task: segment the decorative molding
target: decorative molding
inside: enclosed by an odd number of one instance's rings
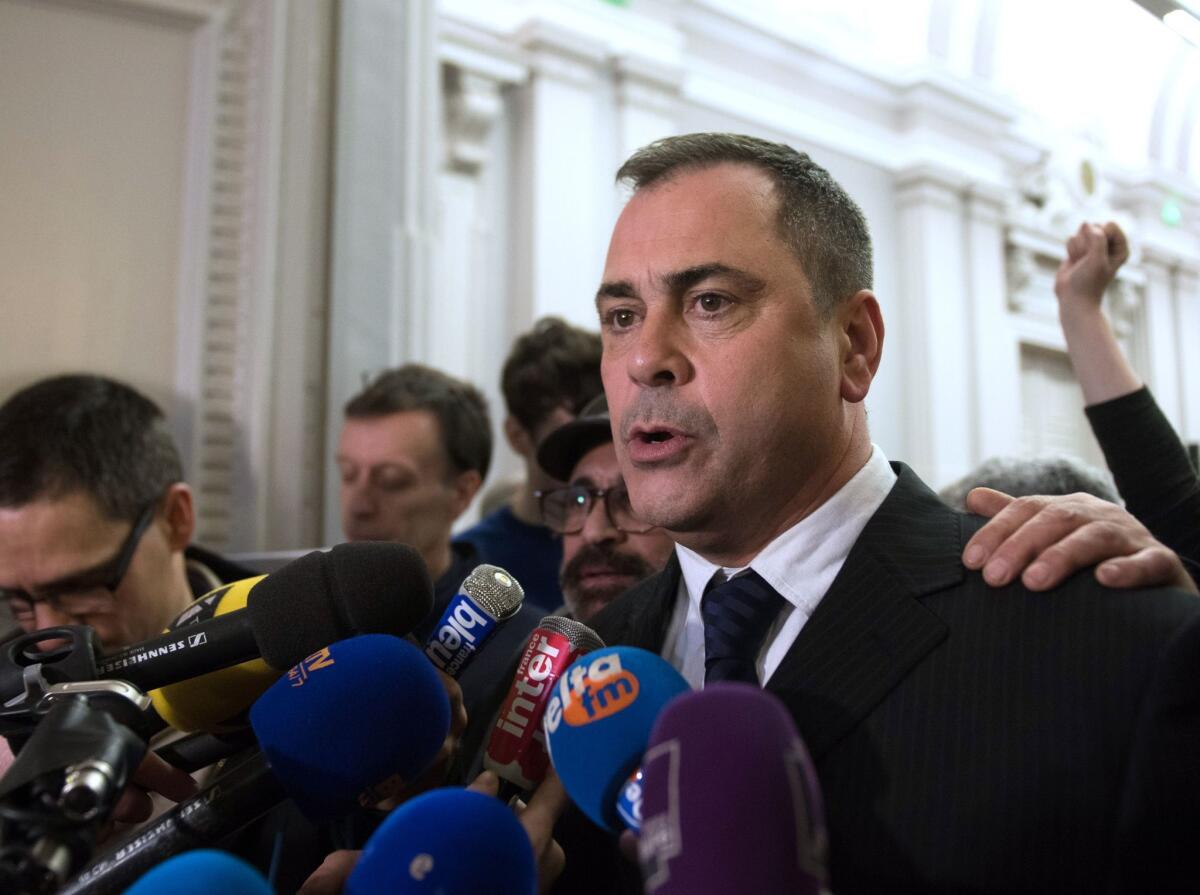
[[[1007,303],[1010,310],[1022,314],[1027,308],[1027,296],[1034,283],[1037,266],[1032,249],[1025,246],[1010,244],[1006,257]]]
[[[1115,335],[1123,340],[1132,338],[1136,331],[1144,303],[1144,288],[1126,278],[1118,278],[1110,287],[1106,295],[1107,310]]]
[[[519,50],[496,36],[446,16],[440,16],[438,23],[438,58],[443,63],[473,74],[488,77],[504,86],[522,83],[528,79],[530,71]]]
[[[964,198],[970,183],[960,172],[941,166],[929,164],[918,164],[896,172],[896,200],[899,207],[904,208],[917,205],[930,205],[956,212],[963,210]]]
[[[272,17],[271,0],[229,0],[212,8],[219,26],[215,36],[214,60],[195,74],[211,78],[211,120],[206,133],[196,135],[208,143],[201,151],[209,164],[205,271],[207,279],[197,307],[180,315],[200,322],[199,330],[181,330],[181,341],[190,340],[199,347],[192,398],[194,406],[191,482],[196,496],[196,540],[221,550],[229,546],[239,517],[251,511],[239,483],[251,478],[246,453],[254,408],[246,406],[245,398],[254,380],[255,357],[260,348],[253,343],[254,321],[258,315],[266,255],[261,244],[264,192],[267,186],[261,164],[264,148],[261,123],[267,115]]]
[[[447,167],[474,176],[487,163],[489,156],[488,138],[493,128],[505,113],[500,84],[495,79],[450,65],[442,65],[444,141]]]
[[[175,23],[182,23],[194,26],[211,24],[215,21],[219,23],[225,14],[224,6],[225,0],[99,0],[103,5],[125,14],[138,14]],[[63,3],[76,3],[78,0],[56,0]]]
[[[684,78],[681,67],[658,62],[630,55],[624,55],[613,58],[612,67],[616,85],[618,103],[624,106],[635,106],[668,117],[675,113]]]
[[[556,23],[538,19],[528,22],[520,28],[515,37],[517,44],[525,50],[531,69],[535,74],[566,82],[578,87],[590,88],[596,85],[600,69],[608,54],[606,46],[601,42],[583,33],[568,29]]]

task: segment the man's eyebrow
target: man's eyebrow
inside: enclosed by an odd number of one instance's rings
[[[743,270],[717,262],[713,262],[694,266],[662,275],[660,281],[666,290],[677,293],[685,291],[698,283],[713,277],[721,277],[735,281],[741,291],[752,294],[762,291],[766,286],[765,281]]]
[[[582,487],[589,488],[594,487],[594,482],[590,477],[585,475],[574,479],[570,482],[570,487]]]
[[[624,280],[612,281],[602,283],[596,294],[596,300],[597,306],[602,298],[637,298],[638,296],[636,289],[630,281]]]

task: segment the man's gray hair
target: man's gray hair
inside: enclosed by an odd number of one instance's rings
[[[1001,491],[1016,497],[1034,495],[1062,495],[1080,492],[1090,494],[1113,503],[1120,503],[1119,497],[1107,472],[1068,456],[1051,456],[1030,458],[1008,457],[990,458],[964,477],[942,489],[938,494],[949,506],[964,510],[966,496],[974,487],[986,487]]]
[[[699,133],[663,138],[636,151],[617,171],[617,183],[629,183],[636,192],[670,179],[680,172],[707,168],[726,163],[750,165],[763,171],[773,181],[779,202],[777,224],[780,237],[791,248],[809,279],[817,309],[827,316],[841,302],[861,290],[872,288],[872,249],[868,225],[862,211],[824,167],[789,146],[749,136],[725,133]]]

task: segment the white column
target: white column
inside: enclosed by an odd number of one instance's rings
[[[1143,307],[1144,317],[1141,370],[1158,403],[1170,421],[1178,428],[1181,417],[1180,369],[1176,338],[1173,259],[1147,248],[1142,262],[1146,277]]]
[[[615,170],[614,149],[600,71],[604,55],[602,44],[539,22],[519,35],[533,71],[529,82],[517,92],[517,158],[514,201],[519,232],[514,283],[514,306],[527,321],[554,313],[580,326],[596,327],[593,298],[602,270],[612,204],[612,188],[596,173]]]
[[[493,437],[492,463],[487,484],[515,475],[523,468],[504,441],[502,423],[506,412],[498,378],[514,336],[528,328],[529,321],[515,311],[509,277],[512,236],[510,230],[509,175],[503,87],[523,81],[527,73],[519,66],[496,60],[484,65],[476,57],[470,61],[443,64],[443,122],[445,150],[438,179],[439,225],[427,363],[474,383],[486,395],[491,413]],[[478,519],[475,505],[460,518],[457,527],[462,528]]]
[[[274,351],[269,370],[270,398],[254,412],[271,426],[265,455],[255,458],[263,495],[253,547],[270,550],[312,547],[321,543],[323,482],[326,467],[324,402],[328,285],[330,124],[332,120],[334,4],[331,0],[286,4],[286,42],[280,147],[277,237],[278,256],[275,279]]]
[[[624,56],[615,60],[613,68],[616,78],[618,126],[618,155],[622,161],[639,148],[655,140],[677,133],[678,102],[683,72],[677,67],[638,57]]]
[[[1007,300],[1005,227],[1003,218],[1004,198],[999,192],[973,191],[966,198],[967,297],[970,310],[970,360],[974,390],[970,409],[973,420],[971,467],[991,456],[1017,454],[1020,447],[1021,406],[1020,344],[1013,328]]]
[[[678,133],[677,117],[682,74],[681,68],[640,57],[622,56],[614,61],[613,68],[616,89],[617,153],[610,170],[601,172],[601,180],[613,187],[606,219],[605,233],[610,233],[627,195],[623,188],[617,188],[612,179],[618,166],[636,150],[656,140]]]
[[[904,398],[906,460],[935,488],[969,471],[976,452],[973,444],[974,412],[971,376],[970,309],[962,186],[949,171],[923,166],[902,172],[896,180],[899,211],[903,356],[907,364]]]
[[[437,179],[438,237],[435,251],[427,336],[420,359],[450,374],[482,383],[495,376],[490,362],[494,342],[507,343],[506,306],[502,271],[498,268],[491,247],[506,235],[495,232],[485,206],[484,179],[491,155],[490,136],[503,111],[500,82],[453,66],[443,66],[443,126],[445,135],[443,162]]]
[[[438,94],[433,0],[343,0],[339,7],[338,90],[336,105],[333,220],[327,392],[324,535],[327,542],[341,541],[337,478],[331,457],[341,427],[343,403],[362,387],[362,376],[422,355],[428,336],[426,314],[434,232],[434,192],[437,172]]]
[[[1200,353],[1197,349],[1197,337],[1200,332],[1200,271],[1182,267],[1177,273],[1175,294],[1177,321],[1175,330],[1181,387],[1180,401],[1182,414],[1178,422],[1179,431],[1187,442],[1200,442]]]

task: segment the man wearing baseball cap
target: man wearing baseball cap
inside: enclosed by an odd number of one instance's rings
[[[587,404],[578,418],[559,427],[544,439],[536,454],[540,466],[555,479],[569,484],[537,492],[545,524],[563,537],[563,561],[559,575],[567,614],[584,622],[631,586],[664,568],[674,546],[664,531],[639,520],[633,513],[617,461],[606,400],[603,393]]]

